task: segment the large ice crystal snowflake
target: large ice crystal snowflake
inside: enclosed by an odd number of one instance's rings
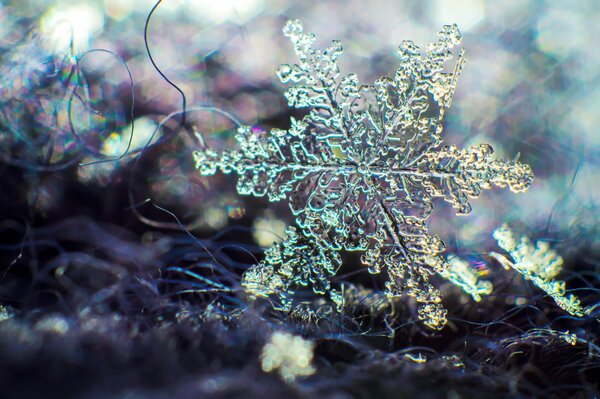
[[[463,149],[452,146],[441,147],[442,119],[451,102],[464,59],[462,50],[452,72],[444,72],[444,66],[452,57],[451,49],[460,42],[461,37],[456,25],[444,26],[437,41],[427,46],[424,52],[411,41],[403,41],[399,48],[400,65],[394,76],[380,78],[372,85],[360,85],[356,74],[341,76],[337,62],[343,50],[340,41],[333,41],[325,51],[313,48],[314,35],[304,33],[301,22],[293,20],[285,24],[284,33],[291,41],[300,60],[298,64],[281,66],[278,71],[280,82],[292,84],[285,93],[290,106],[311,110],[302,120],[291,119],[291,127],[287,130],[273,129],[268,133],[249,127],[241,127],[236,135],[241,151],[226,151],[220,154],[208,148],[194,154],[197,165],[202,175],[235,172],[239,177],[237,189],[241,195],[267,196],[272,201],[287,199],[300,230],[290,228],[284,242],[269,249],[264,261],[248,270],[243,276],[243,284],[251,296],[276,296],[283,308],[290,308],[295,287],[311,285],[317,293],[327,292],[339,305],[342,297],[331,287],[329,279],[334,276],[341,263],[339,251],[363,251],[362,261],[371,273],[387,272],[387,292],[389,296],[410,295],[419,303],[418,316],[431,328],[442,328],[446,321],[446,311],[441,304],[440,292],[430,283],[430,275],[444,271],[447,265],[439,254],[445,246],[438,237],[429,233],[425,222],[432,212],[432,197],[442,197],[456,208],[457,215],[470,213],[469,197],[476,197],[491,186],[508,187],[515,192],[526,191],[534,178],[529,166],[515,161],[492,160],[492,147],[486,144]]]

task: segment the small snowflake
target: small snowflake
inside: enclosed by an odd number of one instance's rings
[[[406,294],[418,301],[418,317],[432,328],[442,328],[446,321],[446,311],[441,304],[441,294],[430,282],[430,275],[444,271],[448,266],[440,254],[445,246],[438,237],[429,233],[425,223],[433,210],[432,197],[442,197],[456,208],[457,214],[468,214],[471,209],[469,200],[492,186],[508,187],[515,192],[526,191],[534,178],[529,166],[515,161],[492,160],[492,147],[486,144],[463,149],[442,145],[442,120],[451,103],[457,80],[464,63],[462,50],[451,74],[443,71],[461,37],[456,25],[444,26],[437,41],[428,45],[423,53],[412,41],[405,41],[399,46],[400,65],[393,77],[382,77],[372,85],[360,85],[356,74],[340,75],[337,61],[343,50],[340,41],[334,41],[323,51],[313,48],[314,35],[304,33],[301,22],[293,20],[285,24],[284,33],[291,41],[300,60],[298,64],[280,66],[277,77],[284,83],[291,83],[285,94],[291,107],[311,110],[302,120],[292,119],[289,130],[274,129],[267,133],[242,126],[235,135],[241,150],[218,153],[208,148],[195,153],[197,166],[203,175],[212,175],[219,169],[224,173],[235,172],[239,177],[236,190],[242,195],[267,196],[272,201],[287,200],[301,231],[289,230],[285,241],[269,250],[266,259],[245,274],[243,284],[252,296],[274,295],[280,299],[282,307],[289,309],[294,287],[311,285],[316,293],[328,292],[339,305],[342,296],[328,283],[340,264],[339,251],[363,251],[362,261],[371,273],[387,272],[387,294],[392,297]]]
[[[264,372],[276,372],[287,382],[292,382],[301,377],[313,375],[316,369],[312,366],[314,343],[306,340],[299,336],[277,331],[271,335],[269,342],[263,348],[260,357],[261,367]]]
[[[591,308],[582,307],[580,300],[574,294],[567,294],[565,281],[554,279],[562,270],[564,262],[561,256],[551,249],[549,243],[542,241],[538,241],[535,246],[528,237],[521,237],[520,241],[516,240],[512,231],[506,224],[494,231],[493,235],[500,247],[511,255],[512,261],[505,256],[491,251],[490,256],[497,260],[505,269],[512,268],[522,275],[553,298],[557,305],[573,316],[583,317],[591,312]]]

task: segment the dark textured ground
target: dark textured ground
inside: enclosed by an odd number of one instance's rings
[[[548,298],[535,297],[524,306],[507,305],[504,299],[511,291],[527,289],[518,279],[497,283],[500,292],[478,304],[459,305],[457,292],[448,292],[444,303],[451,309],[449,326],[434,335],[414,321],[412,307],[400,301],[379,315],[369,316],[359,304],[347,310],[345,319],[329,311],[326,305],[315,302],[316,317],[309,321],[298,312],[291,316],[273,312],[265,301],[248,305],[241,294],[176,294],[182,287],[189,288],[193,279],[175,274],[169,266],[193,266],[210,259],[209,252],[218,253],[225,239],[195,241],[182,232],[148,228],[123,211],[119,216],[128,229],[100,221],[105,217],[116,221],[118,212],[102,217],[100,210],[107,210],[105,193],[82,207],[78,205],[60,207],[57,215],[30,213],[19,184],[11,199],[3,195],[2,277],[1,294],[4,304],[12,307],[17,315],[0,323],[0,386],[3,398],[82,397],[86,398],[257,397],[389,398],[404,397],[594,397],[600,378],[600,365],[595,342],[599,324],[594,320],[581,321],[565,318]],[[279,329],[295,332],[316,340],[316,375],[290,385],[260,370],[258,355],[272,330]],[[220,257],[220,266],[202,274],[236,286],[235,256]],[[582,339],[573,346],[557,335],[534,328],[548,327],[574,332]],[[12,182],[27,178],[22,170],[4,167],[2,180]],[[83,195],[75,184],[65,196],[70,202]],[[428,359],[426,363],[416,363],[407,356],[420,354]],[[230,233],[244,242],[246,232]],[[119,185],[111,188],[121,199]]]

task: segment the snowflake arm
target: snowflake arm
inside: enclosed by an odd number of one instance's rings
[[[444,278],[460,288],[466,293],[470,295],[477,302],[481,301],[481,295],[489,295],[493,289],[493,284],[489,281],[479,279],[478,273],[471,267],[468,262],[458,257],[454,256],[448,260],[448,265],[447,269],[441,271],[440,275]]]
[[[268,196],[271,201],[276,201],[284,198],[292,191],[297,188],[294,184],[304,181],[309,181],[325,173],[344,167],[334,156],[330,148],[317,141],[311,136],[304,134],[307,126],[304,122],[292,119],[290,129],[286,130],[273,129],[268,133],[246,126],[240,127],[235,137],[241,149],[240,151],[225,151],[219,154],[209,148],[194,153],[197,168],[202,175],[214,175],[218,169],[224,173],[235,172],[239,177],[237,187],[238,193],[242,195]]]
[[[511,268],[523,275],[527,279],[554,299],[558,306],[572,315],[582,317],[589,312],[581,304],[579,299],[572,294],[566,295],[565,281],[554,279],[561,272],[564,261],[555,251],[551,249],[547,242],[539,241],[535,247],[528,237],[522,237],[518,243],[512,231],[506,224],[494,231],[493,235],[499,246],[510,254],[512,261],[500,254],[493,252],[489,254],[507,269]]]
[[[424,54],[419,47],[409,40],[403,41],[398,50],[401,62],[394,78],[384,77],[380,78],[368,90],[375,101],[371,101],[368,113],[371,128],[366,129],[367,141],[373,144],[371,148],[372,153],[367,155],[376,162],[390,150],[397,167],[406,167],[418,161],[421,156],[441,143],[442,120],[446,111],[450,106],[457,82],[464,65],[464,51],[460,52],[452,74],[443,71],[446,62],[452,59],[452,48],[460,43],[461,36],[456,25],[446,25],[439,34],[438,41],[428,45]]]
[[[315,293],[322,295],[328,293],[336,305],[341,305],[341,295],[331,287],[329,279],[334,276],[342,262],[338,252],[327,250],[325,245],[312,245],[292,227],[288,227],[284,241],[267,249],[264,260],[247,270],[244,274],[242,282],[246,292],[252,298],[261,297],[265,298],[274,297],[279,300],[275,307],[284,310],[291,310],[292,300],[297,287],[310,285]]]
[[[454,146],[444,147],[437,151],[426,153],[419,163],[420,168],[424,176],[423,185],[430,195],[436,197],[442,197],[456,208],[457,214],[468,214],[472,210],[468,198],[477,198],[483,189],[489,189],[494,185],[502,188],[507,186],[514,192],[521,192],[526,191],[533,181],[533,174],[529,165],[523,164],[516,161],[492,160],[491,156],[493,152],[492,147],[486,144],[481,144],[461,150]]]
[[[315,40],[314,34],[304,33],[302,23],[298,20],[290,20],[283,29],[284,35],[288,37],[294,46],[295,52],[300,62],[294,65],[284,64],[279,67],[277,74],[281,82],[293,84],[284,92],[289,105],[295,108],[311,108],[310,113],[302,120],[308,125],[308,129],[311,135],[333,147],[339,148],[347,159],[353,162],[358,162],[360,157],[359,150],[355,142],[356,132],[362,128],[362,115],[354,109],[361,104],[357,101],[361,96],[361,88],[357,75],[351,73],[341,78],[337,60],[343,51],[341,43],[334,39],[326,50],[317,49],[312,46]]]

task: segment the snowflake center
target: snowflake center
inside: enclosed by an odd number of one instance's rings
[[[370,177],[371,173],[369,166],[367,163],[360,163],[357,165],[357,169],[356,169],[359,175],[363,177]]]

